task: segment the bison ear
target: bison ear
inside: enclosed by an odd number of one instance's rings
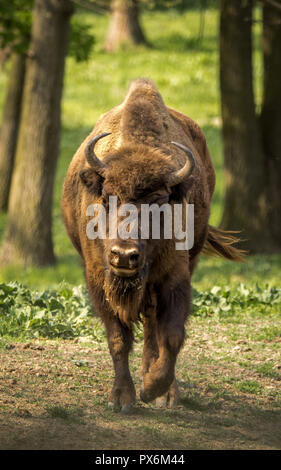
[[[88,190],[96,196],[100,196],[102,192],[102,187],[104,179],[93,169],[89,168],[84,170],[80,171],[79,176],[82,182],[87,188]]]
[[[194,177],[190,176],[187,180],[180,183],[172,187],[172,193],[170,196],[170,200],[177,202],[182,202],[188,192],[191,188],[194,182]]]

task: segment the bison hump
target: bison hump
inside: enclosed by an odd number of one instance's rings
[[[132,82],[122,106],[122,113],[121,124],[122,134],[130,139],[132,136],[141,142],[147,142],[147,138],[154,139],[157,141],[167,133],[169,117],[169,114],[161,96],[152,80],[146,79],[138,79]]]

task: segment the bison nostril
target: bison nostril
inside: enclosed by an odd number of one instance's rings
[[[139,254],[137,253],[132,253],[129,257],[129,262],[130,266],[135,267],[138,265],[139,258]]]

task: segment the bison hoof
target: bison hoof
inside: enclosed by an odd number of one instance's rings
[[[122,407],[119,405],[112,402],[108,402],[108,408],[113,411],[119,411],[124,415],[132,413],[134,408],[132,404],[123,405]]]
[[[158,408],[172,408],[176,407],[179,403],[179,397],[177,396],[173,396],[172,394],[168,393],[160,397],[156,398],[155,403],[155,407]]]
[[[113,388],[109,397],[108,407],[115,411],[120,411],[125,414],[128,414],[131,410],[135,402],[136,394],[134,386],[132,382],[124,385],[115,385]]]
[[[149,396],[144,390],[145,389],[141,388],[140,393],[140,398],[144,403],[148,403],[152,400]]]
[[[121,408],[112,402],[108,402],[108,408],[111,410],[117,410]]]
[[[149,373],[145,374],[140,394],[140,399],[146,403],[150,402],[163,395],[168,391],[172,381],[173,381],[173,377],[166,374],[162,374],[160,369],[160,373],[156,374]]]
[[[168,394],[166,394],[160,397],[156,398],[155,403],[155,407],[158,408],[163,408],[167,407],[168,403]]]
[[[126,415],[132,413],[134,408],[133,405],[129,404],[122,406],[121,411],[121,413]]]
[[[165,407],[172,408],[178,405],[180,401],[180,397],[178,385],[176,379],[174,379],[170,387],[169,388],[168,392],[161,396],[156,398],[155,403],[156,408],[163,408]]]

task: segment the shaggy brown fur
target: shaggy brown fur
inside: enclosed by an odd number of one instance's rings
[[[141,397],[146,403],[164,394],[170,404],[175,400],[177,390],[174,372],[177,355],[184,341],[184,324],[190,310],[190,279],[199,254],[203,249],[223,256],[229,259],[239,259],[241,254],[233,245],[235,238],[208,225],[211,198],[215,187],[215,175],[204,135],[198,125],[189,118],[174,110],[166,107],[154,83],[149,80],[139,79],[132,83],[123,103],[102,116],[92,132],[80,146],[70,165],[64,186],[62,204],[64,221],[71,240],[83,259],[87,283],[94,307],[101,317],[106,327],[110,352],[112,356],[115,372],[115,380],[110,399],[112,406],[121,406],[125,413],[135,400],[135,391],[128,365],[128,356],[133,340],[131,324],[141,318],[144,324],[143,379]],[[195,205],[195,243],[190,251],[175,251],[175,240],[99,240],[90,240],[86,235],[86,227],[89,220],[85,211],[90,204],[98,202],[107,206],[110,195],[117,195],[119,204],[132,202],[138,207],[143,203],[189,203]],[[132,276],[121,277],[121,270],[115,269],[111,261],[115,247],[121,250],[134,250],[138,255],[138,267]],[[174,185],[170,184],[169,175],[186,165],[186,153],[174,145],[172,141],[185,145],[192,151],[196,164],[191,176]],[[104,132],[111,132],[95,144],[95,153],[107,167],[100,171],[89,165],[85,157],[85,149],[90,139]]]

